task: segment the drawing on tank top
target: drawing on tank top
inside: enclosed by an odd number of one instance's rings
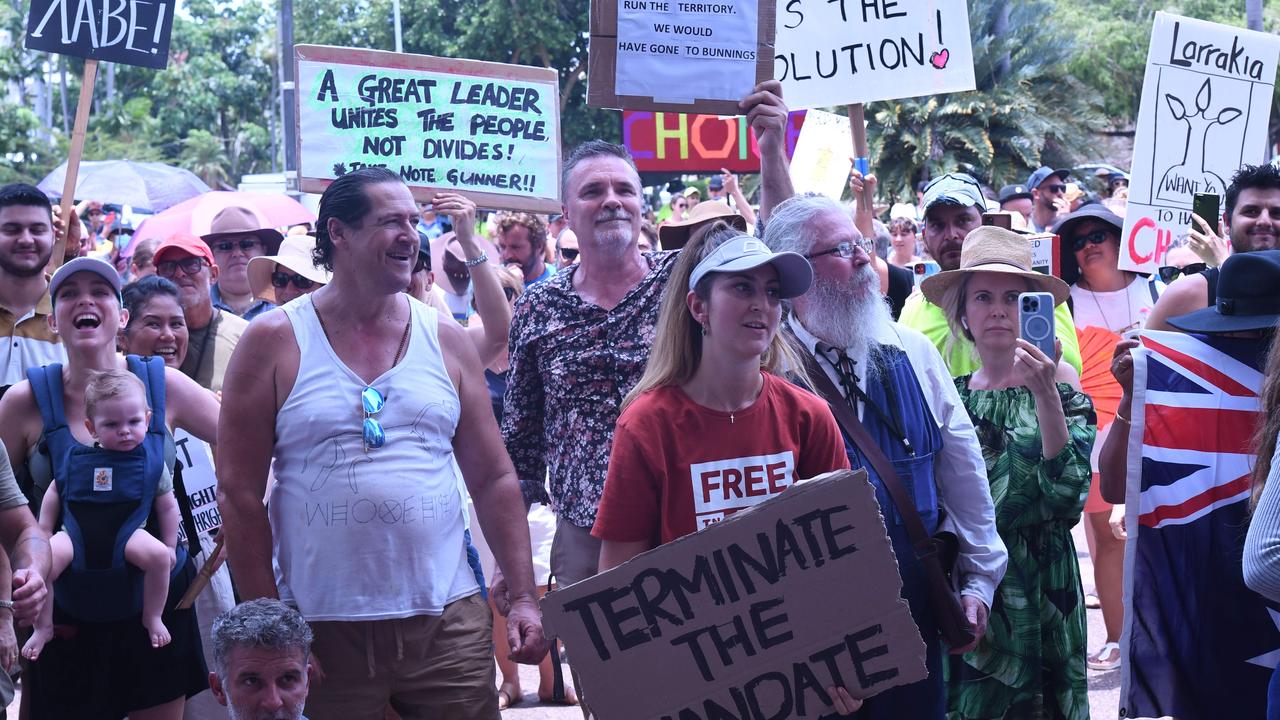
[[[343,445],[362,446],[361,427],[357,424],[350,429],[320,440],[305,457],[301,471],[301,477],[307,477],[311,468],[318,466],[318,470],[309,490],[316,492],[321,491],[335,474],[345,473],[348,487],[353,494],[361,495],[357,479],[357,467],[374,462],[372,454],[378,451],[348,453]],[[397,440],[401,442],[414,442],[425,453],[451,452],[451,429],[449,438],[443,437],[443,428],[438,418],[445,417],[450,418],[457,417],[456,403],[431,401],[425,404],[410,423],[384,426],[388,445]]]

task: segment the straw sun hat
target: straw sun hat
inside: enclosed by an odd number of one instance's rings
[[[320,285],[328,284],[333,279],[330,272],[314,264],[312,253],[316,246],[316,239],[309,235],[290,235],[282,240],[277,254],[251,258],[247,268],[248,278],[251,290],[256,298],[276,303],[276,290],[271,283],[271,275],[277,264],[291,272],[298,274]]]
[[[921,290],[927,300],[940,307],[948,289],[964,279],[965,275],[977,272],[994,272],[1018,275],[1032,282],[1039,291],[1052,293],[1055,306],[1066,301],[1070,293],[1068,285],[1059,278],[1032,270],[1032,254],[1030,242],[1026,236],[994,226],[982,226],[972,231],[965,239],[962,247],[960,269],[938,273],[927,278],[921,283]]]

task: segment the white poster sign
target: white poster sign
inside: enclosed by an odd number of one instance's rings
[[[777,23],[775,77],[782,81],[787,105],[793,109],[822,107],[972,90],[976,87],[966,0],[777,0]]]
[[[1130,191],[1120,259],[1121,269],[1152,273],[1162,261],[1166,249],[1185,236],[1190,226],[1194,193],[1222,194],[1241,165],[1263,162],[1280,42],[1276,36],[1160,12],[1155,16],[1137,125]]]
[[[793,185],[797,192],[817,192],[836,199],[841,197],[852,167],[853,142],[850,122],[847,116],[811,109],[806,115],[805,121],[798,138],[790,166]]]
[[[222,522],[217,504],[216,489],[216,477],[210,449],[208,444],[183,430],[175,430],[174,439],[177,460],[183,464],[182,479],[189,500],[194,522],[199,533],[206,533],[221,526]],[[179,541],[186,541],[185,527],[179,522]]]
[[[616,94],[651,97],[660,102],[692,104],[695,99],[737,101],[749,93],[756,83],[758,24],[758,0],[716,0],[712,2],[692,2],[681,0],[618,0]]]

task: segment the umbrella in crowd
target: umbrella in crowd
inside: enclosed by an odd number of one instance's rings
[[[144,220],[135,233],[134,242],[141,241],[150,237],[165,238],[177,233],[186,233],[199,236],[209,233],[212,220],[224,208],[234,206],[247,208],[257,216],[261,227],[277,228],[316,221],[316,216],[308,209],[292,198],[284,194],[223,191],[213,191],[199,195]]]
[[[74,193],[76,199],[94,199],[152,212],[160,212],[211,190],[206,184],[189,171],[156,162],[137,162],[126,160],[86,161],[80,164]],[[38,187],[55,201],[61,199],[66,172],[65,161],[41,181]]]

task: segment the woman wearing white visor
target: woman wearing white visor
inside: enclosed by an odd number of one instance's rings
[[[608,472],[593,534],[602,540],[599,568],[608,570],[659,544],[668,543],[783,491],[799,480],[849,466],[840,431],[825,401],[788,382],[781,374],[802,367],[779,332],[782,300],[804,294],[812,283],[813,271],[805,257],[792,252],[772,253],[763,243],[720,221],[695,233],[674,267],[663,301],[649,362],[641,379],[624,401],[615,432]],[[757,494],[744,498],[693,486],[707,474],[690,471],[692,466],[710,462],[770,478]],[[842,688],[826,688],[832,706],[843,715],[856,711],[862,705]]]
[[[332,277],[329,272],[315,265],[312,256],[315,246],[315,237],[308,235],[291,235],[284,238],[276,255],[255,257],[249,261],[247,270],[250,287],[254,297],[278,305],[282,305],[296,298],[309,293],[328,283]]]

